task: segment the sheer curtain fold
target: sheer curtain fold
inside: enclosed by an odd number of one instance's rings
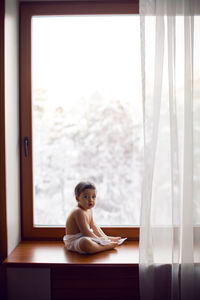
[[[200,9],[199,0],[140,0],[140,15],[145,15],[143,16],[152,15],[152,16],[159,15],[175,16],[180,15],[199,15],[200,13]]]
[[[140,239],[140,294],[142,300],[151,299],[200,299],[200,290],[197,283],[200,279],[199,270],[200,257],[196,254],[200,249],[199,227],[200,223],[200,189],[197,188],[198,184],[197,174],[200,175],[200,156],[198,148],[200,149],[200,106],[199,102],[200,88],[198,84],[200,80],[200,71],[197,66],[198,58],[196,48],[200,47],[200,19],[198,15],[200,11],[200,3],[195,0],[140,0],[142,80],[143,101],[144,149],[144,174],[141,210]]]

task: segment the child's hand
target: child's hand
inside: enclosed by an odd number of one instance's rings
[[[110,244],[114,242],[115,241],[111,241],[108,237],[102,237],[100,238],[99,239],[101,244],[104,245]]]
[[[121,238],[122,237],[109,237],[109,241],[110,240],[114,242],[118,242]]]

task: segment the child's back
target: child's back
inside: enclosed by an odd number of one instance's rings
[[[89,211],[85,211],[81,208],[79,207],[75,207],[68,217],[66,223],[66,234],[76,234],[81,232],[77,222],[77,219],[82,215],[84,219],[86,224],[87,224],[89,228],[91,217],[91,212]]]
[[[76,216],[75,218],[76,212],[78,208],[75,208],[70,214],[67,219],[66,224],[66,234],[76,234],[80,232],[80,231],[76,222]]]

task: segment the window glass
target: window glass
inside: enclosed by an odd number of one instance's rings
[[[74,193],[74,187],[79,181],[86,180],[92,181],[97,186],[97,199],[94,214],[96,222],[100,225],[138,225],[141,194],[143,146],[141,81],[139,16],[134,15],[102,16],[45,16],[32,18],[32,81],[33,163],[34,205],[34,226],[65,226],[66,217],[70,211],[76,204]]]

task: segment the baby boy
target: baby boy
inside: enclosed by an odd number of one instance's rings
[[[63,239],[67,249],[73,251],[83,254],[90,254],[112,249],[119,245],[123,240],[119,237],[112,237],[108,236],[103,232],[99,226],[95,224],[92,213],[92,209],[95,205],[96,199],[96,188],[93,183],[87,182],[80,182],[75,188],[75,195],[77,202],[77,206],[70,214],[67,219],[66,224],[66,234]]]

